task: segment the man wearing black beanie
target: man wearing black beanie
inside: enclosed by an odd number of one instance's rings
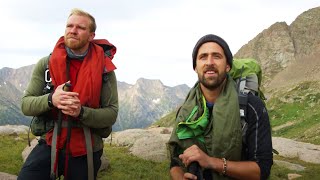
[[[196,65],[196,60],[198,52],[199,49],[202,44],[209,42],[214,42],[220,45],[224,52],[228,65],[232,68],[233,55],[232,54],[227,43],[220,37],[212,34],[208,34],[199,39],[194,48],[192,53],[193,65],[193,69],[195,69]]]
[[[247,130],[243,141],[240,119],[238,96],[234,81],[228,74],[232,67],[233,57],[228,45],[221,37],[212,34],[208,34],[199,39],[194,48],[192,53],[193,67],[198,76],[198,81],[190,91],[175,117],[176,124],[170,138],[168,145],[171,159],[170,172],[172,179],[227,179],[268,179],[272,163],[272,150],[271,133],[269,119],[267,111],[263,103],[259,97],[252,95],[248,95],[248,103],[246,119],[246,123]]]

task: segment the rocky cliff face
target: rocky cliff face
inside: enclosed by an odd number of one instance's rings
[[[284,22],[279,22],[274,24],[256,36],[253,40],[249,41],[249,43],[245,45],[235,54],[235,58],[246,58],[250,57],[258,60],[262,67],[264,76],[269,79],[265,79],[270,81],[274,74],[275,74],[287,67],[289,62],[295,60],[295,51],[293,41],[290,34],[289,26]]]
[[[315,55],[320,51],[320,33],[319,29],[320,25],[320,7],[317,7],[304,12],[295,19],[289,27],[285,22],[278,22],[272,25],[259,34],[253,39],[246,44],[235,54],[235,58],[253,58],[258,60],[262,67],[264,78],[263,82],[264,86],[268,86],[274,79],[277,74],[289,68],[289,66],[295,66],[295,64],[300,63],[312,58],[318,64],[320,64],[319,58],[315,58]],[[303,70],[308,71],[307,67]],[[291,73],[294,74],[293,70]]]
[[[302,58],[306,56],[314,55],[316,53],[320,51],[320,33],[319,29],[320,25],[320,7],[317,7],[306,11],[297,17],[295,21],[290,25],[290,29],[291,37],[292,37],[295,49],[295,53],[298,58]]]

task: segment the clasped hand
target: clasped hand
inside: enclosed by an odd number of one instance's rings
[[[68,92],[63,90],[63,88],[64,84],[62,84],[57,87],[52,96],[52,102],[54,106],[61,110],[63,114],[69,115],[73,117],[78,117],[80,113],[81,107],[80,99],[78,98],[79,94],[76,92]]]

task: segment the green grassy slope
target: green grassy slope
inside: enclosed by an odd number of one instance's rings
[[[320,144],[320,89],[319,91],[320,83],[318,82],[304,82],[294,86],[289,89],[283,89],[273,94],[275,94],[268,102],[268,109],[272,127],[273,127],[273,136],[279,136],[315,144]]]
[[[175,122],[176,111],[174,111],[170,113],[163,117],[159,120],[152,124],[153,126],[168,127],[173,127],[173,126]]]
[[[26,135],[21,135],[16,141],[14,136],[8,136],[0,135],[0,172],[5,172],[11,174],[15,174],[17,175],[23,162],[22,158],[21,153],[23,150],[27,145],[27,139]]]

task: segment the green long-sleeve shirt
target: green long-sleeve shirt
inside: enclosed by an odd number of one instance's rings
[[[97,151],[103,148],[103,143],[101,135],[102,134],[111,129],[116,120],[118,112],[118,101],[117,82],[116,77],[113,71],[104,75],[107,80],[102,82],[102,88],[100,96],[100,108],[95,109],[88,107],[83,106],[84,112],[82,117],[80,121],[84,125],[91,128],[93,136],[94,141],[94,145],[93,150]],[[37,116],[43,113],[51,110],[48,104],[48,94],[43,94],[43,90],[46,85],[45,78],[45,72],[48,62],[49,58],[48,56],[39,60],[35,67],[30,81],[22,99],[22,103],[21,108],[22,112],[27,116]]]

